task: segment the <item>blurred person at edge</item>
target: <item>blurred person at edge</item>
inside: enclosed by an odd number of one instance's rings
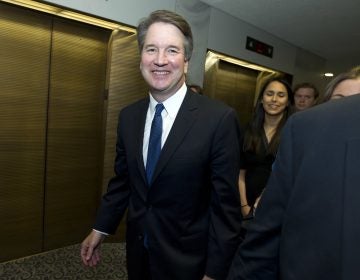
[[[360,66],[356,66],[347,72],[342,73],[337,76],[327,84],[324,94],[320,96],[319,103],[323,103],[328,101],[345,97],[360,93]]]
[[[277,157],[274,163],[273,170],[259,204],[256,215],[249,227],[245,239],[239,247],[229,273],[228,280],[322,280],[358,280],[360,275],[360,203],[360,124],[360,94],[359,94],[315,106],[303,113],[296,113],[291,116],[283,129]]]
[[[110,180],[107,191],[103,196],[93,229],[81,246],[81,255],[83,263],[88,266],[95,266],[100,260],[99,252],[100,245],[107,234],[114,234],[127,209],[126,240],[128,280],[178,280],[225,279],[234,254],[240,240],[241,214],[237,182],[240,165],[240,130],[236,112],[228,106],[199,94],[195,94],[185,85],[185,77],[193,47],[192,33],[189,25],[182,16],[170,11],[161,10],[154,12],[140,22],[137,30],[138,42],[141,55],[140,70],[149,87],[149,96],[125,108],[120,112],[116,150],[115,171],[116,175]],[[151,125],[157,107],[156,120],[162,119],[163,125],[157,125],[160,129],[160,154],[151,177],[147,163],[155,157],[147,157],[149,144]]]

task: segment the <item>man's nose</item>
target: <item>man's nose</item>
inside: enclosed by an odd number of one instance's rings
[[[163,65],[167,63],[168,59],[167,54],[165,50],[159,50],[157,53],[155,61],[155,63],[159,65]]]

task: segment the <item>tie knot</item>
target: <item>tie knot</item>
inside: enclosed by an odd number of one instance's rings
[[[164,105],[162,103],[158,103],[155,107],[155,116],[157,116],[161,115],[162,110],[164,109]]]

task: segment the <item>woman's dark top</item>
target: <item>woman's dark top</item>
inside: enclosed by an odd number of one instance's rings
[[[254,151],[243,151],[243,160],[241,169],[246,169],[245,180],[247,201],[249,206],[252,207],[254,204],[256,199],[260,196],[262,192],[265,187],[272,170],[272,165],[275,159],[275,156],[267,153],[269,144],[266,137],[264,130],[262,130],[262,139],[261,144],[260,151],[257,155]]]

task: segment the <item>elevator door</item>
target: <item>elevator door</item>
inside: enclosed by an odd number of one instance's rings
[[[103,157],[103,113],[106,75],[107,47],[110,33],[101,29],[70,21],[53,19],[51,59],[51,67],[49,75],[49,96],[45,188],[44,213],[44,251],[66,245],[80,242],[91,228],[94,218],[101,188]]]
[[[88,232],[93,221],[101,188],[103,156],[103,120],[104,92],[106,76],[107,48],[110,32],[103,29],[0,3],[0,130],[0,221],[3,227],[0,233],[0,262],[79,242]]]
[[[46,16],[40,17],[35,13],[26,12],[0,3],[0,123],[0,221],[2,229],[0,231],[0,261],[24,255],[40,252],[42,248],[44,180],[46,146],[46,129],[48,86],[48,78],[50,59],[51,33],[51,18]]]
[[[255,94],[257,81],[258,71],[253,70],[220,60],[217,60],[213,65],[206,70],[204,82],[204,90],[205,94],[222,101],[235,109],[238,114],[239,120],[242,126],[245,126],[251,118],[252,114]]]

